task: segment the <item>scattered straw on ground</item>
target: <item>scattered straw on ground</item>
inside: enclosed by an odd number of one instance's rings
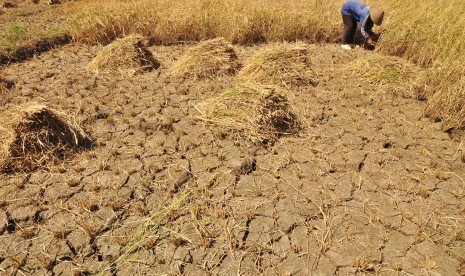
[[[282,136],[295,133],[299,130],[300,125],[296,116],[290,109],[286,97],[279,93],[276,87],[272,86],[264,86],[247,84],[229,89],[203,103],[199,107],[203,119],[215,130],[219,131],[221,135],[226,135],[231,134],[251,141],[265,144],[272,143]]]
[[[368,56],[365,56],[356,60],[344,68],[354,76],[370,83],[374,83],[383,86],[389,86],[394,92],[398,92],[405,96],[412,96],[423,97],[426,92],[424,85],[426,76],[420,69],[420,68],[400,58],[388,56],[376,55],[372,55]]]
[[[226,75],[233,75],[238,69],[239,65],[237,61],[237,57],[233,48],[223,37],[210,40],[204,41],[189,49],[186,54],[177,61],[173,66],[170,72],[170,74],[176,77],[193,77],[198,79],[207,78],[211,78]]]
[[[67,116],[61,112],[51,109],[44,105],[36,103],[28,103],[11,109],[0,115],[1,124],[0,129],[0,170],[17,172],[22,171],[30,171],[46,165],[63,159],[74,153],[81,148],[89,147],[92,143],[89,137],[83,130],[83,129]]]
[[[157,69],[161,64],[155,59],[150,51],[145,48],[144,43],[144,39],[140,36],[132,35],[130,36],[116,40],[102,49],[91,62],[89,65],[90,70],[97,74],[112,74],[116,72],[131,76],[140,73]]]
[[[285,43],[271,46],[263,50],[251,58],[245,65],[239,73],[240,77],[250,82],[274,85],[282,85],[287,86],[291,85],[298,86],[314,85],[316,82],[313,71],[310,65],[308,57],[308,48],[306,44],[302,43],[291,44]]]

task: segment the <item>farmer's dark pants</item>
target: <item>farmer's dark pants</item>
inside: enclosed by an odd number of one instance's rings
[[[349,15],[342,14],[342,16],[344,27],[342,39],[342,43],[345,44],[353,44],[354,40],[354,38],[357,26],[357,22]]]

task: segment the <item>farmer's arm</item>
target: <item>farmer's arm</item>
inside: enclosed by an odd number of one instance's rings
[[[374,33],[371,28],[367,26],[369,20],[369,16],[366,16],[360,23],[361,32],[362,36],[366,39],[373,39],[374,35]]]

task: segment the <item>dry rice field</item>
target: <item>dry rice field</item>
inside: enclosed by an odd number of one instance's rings
[[[159,45],[142,36],[132,35],[104,46],[77,42],[67,43],[22,61],[5,64],[0,71],[0,275],[399,275],[465,275],[465,146],[460,132],[444,132],[441,123],[425,117],[426,102],[418,99],[427,92],[418,79],[427,74],[426,70],[404,59],[361,49],[346,51],[336,44],[312,44],[305,41],[239,45],[222,38],[210,40]]]

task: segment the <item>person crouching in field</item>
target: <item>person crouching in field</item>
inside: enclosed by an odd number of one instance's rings
[[[344,28],[342,40],[342,48],[350,50],[353,46],[355,33],[357,26],[358,21],[360,25],[360,30],[362,35],[366,40],[367,45],[373,48],[375,44],[375,35],[372,29],[374,24],[378,26],[382,24],[383,19],[384,15],[384,11],[374,7],[370,7],[363,3],[356,1],[348,1],[343,4],[341,12],[344,25]]]

